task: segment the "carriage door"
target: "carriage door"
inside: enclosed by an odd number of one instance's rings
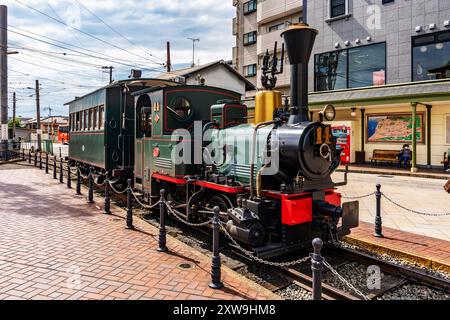
[[[146,176],[146,170],[149,166],[149,164],[146,164],[146,158],[145,156],[146,152],[145,141],[151,138],[152,109],[151,106],[151,101],[148,95],[144,95],[139,98],[136,107],[136,131],[135,154],[135,182],[136,186],[144,189],[144,181],[149,179]]]

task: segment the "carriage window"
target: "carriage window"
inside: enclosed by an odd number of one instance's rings
[[[98,121],[99,125],[99,129],[103,129],[104,127],[104,106],[100,106],[99,109]]]
[[[140,120],[141,132],[147,132],[151,133],[152,117],[152,108],[150,107],[141,107],[141,113]]]
[[[80,130],[80,112],[78,112],[75,114],[76,118],[76,126],[75,130],[78,131]]]
[[[93,110],[93,116],[92,129],[95,130],[98,128],[97,122],[98,116],[98,107],[95,107]]]
[[[190,103],[188,99],[184,97],[179,97],[173,100],[168,108],[168,110],[174,114],[178,120],[187,120],[190,116],[192,113],[192,108]]]
[[[93,128],[93,109],[91,109],[93,108],[89,109],[88,118],[88,130],[94,129]]]

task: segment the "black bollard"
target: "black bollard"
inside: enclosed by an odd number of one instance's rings
[[[381,185],[377,183],[376,190],[377,188],[376,195],[376,210],[375,227],[375,231],[374,236],[380,238],[384,237],[382,233],[382,227],[381,208],[381,199],[382,195],[381,190]]]
[[[67,188],[70,189],[72,188],[71,181],[72,183],[71,178],[71,167],[69,161],[67,164]]]
[[[105,181],[105,190],[104,209],[104,214],[111,214],[110,207],[110,186],[109,182],[110,182],[109,178],[109,174],[110,173],[106,172]]]
[[[90,203],[94,203],[93,194],[93,167],[90,167],[89,171],[88,184],[88,197],[87,202]]]
[[[220,249],[219,245],[219,237],[220,219],[219,215],[220,213],[220,209],[217,205],[214,209],[214,218],[212,223],[213,229],[213,254],[211,268],[211,282],[209,285],[210,288],[215,289],[220,289],[224,286],[221,280],[221,261],[219,249]]]
[[[127,205],[126,224],[126,228],[132,230],[134,229],[133,222],[132,200],[132,191],[131,187],[132,181],[133,180],[129,179],[127,181]]]
[[[315,238],[312,243],[314,251],[311,258],[311,265],[313,281],[313,289],[312,296],[313,300],[321,300],[322,296],[322,277],[323,263],[323,259],[321,255],[321,250],[323,245],[323,241],[319,238]]]
[[[49,174],[49,155],[47,152],[46,156],[45,165],[45,173],[48,174]]]
[[[43,168],[42,158],[42,154],[43,153],[39,152],[39,169],[42,170]]]
[[[37,167],[37,151],[35,151],[34,156],[34,166]]]
[[[54,156],[53,161],[53,179],[55,179],[56,181],[57,177],[57,160],[56,156]]]
[[[28,163],[31,164],[31,157],[32,159],[31,152],[31,148],[28,153]]]
[[[81,177],[79,165],[77,164],[76,168],[77,170],[77,176],[76,193],[77,195],[81,195]]]
[[[60,162],[60,170],[59,177],[59,181],[62,185],[64,183],[64,179],[63,172],[64,174],[63,170],[64,172],[63,167],[63,160],[61,157]]]
[[[160,193],[160,217],[159,238],[159,246],[157,250],[159,252],[167,252],[168,250],[167,246],[166,245],[166,232],[165,219],[166,211],[165,194],[165,190],[161,188]]]

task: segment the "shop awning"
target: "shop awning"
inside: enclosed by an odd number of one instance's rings
[[[312,110],[322,109],[325,104],[332,104],[337,108],[350,108],[360,106],[379,105],[383,105],[405,103],[410,103],[415,101],[428,102],[450,100],[450,78],[443,80],[438,80],[400,84],[361,88],[312,93],[309,96],[309,106]]]

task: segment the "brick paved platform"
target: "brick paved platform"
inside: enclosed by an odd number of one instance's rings
[[[450,273],[450,242],[443,240],[424,236],[391,228],[385,227],[383,229],[384,238],[378,238],[373,236],[374,230],[374,225],[366,222],[360,222],[360,227],[351,231],[351,235],[346,237],[346,241],[364,248],[370,251],[382,254],[386,253],[391,255],[411,262],[416,263],[429,269],[445,271]]]
[[[0,299],[186,299],[278,299],[269,291],[252,283],[226,267],[222,267],[224,290],[213,290],[208,287],[210,276],[210,259],[202,254],[173,238],[168,237],[169,253],[156,253],[158,230],[141,220],[135,219],[136,231],[126,230],[122,210],[114,208],[111,216],[102,215],[97,205],[87,205],[84,197],[75,197],[75,192],[58,183],[41,170],[9,166],[5,169],[0,167],[0,235]],[[194,269],[182,270],[177,266],[184,262],[193,263]]]

